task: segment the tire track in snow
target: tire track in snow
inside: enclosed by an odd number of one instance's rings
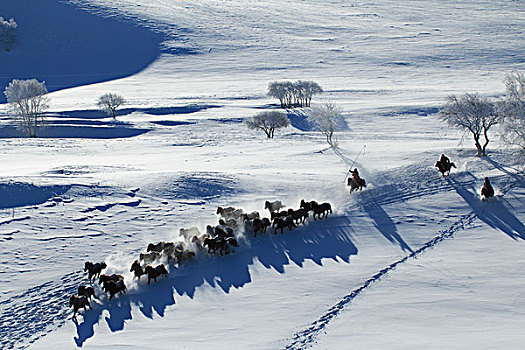
[[[70,295],[77,292],[77,286],[86,279],[82,271],[77,271],[63,276],[60,280],[47,282],[31,288],[0,303],[0,349],[26,348],[39,339],[44,336],[50,331],[63,325],[65,320],[71,315],[71,310],[67,307],[68,299]]]
[[[319,333],[324,330],[330,321],[339,315],[346,305],[353,301],[353,300],[374,283],[379,281],[384,276],[401,264],[421,254],[428,249],[432,248],[440,242],[453,236],[455,232],[459,231],[472,224],[478,217],[477,211],[473,211],[468,214],[461,216],[459,220],[454,223],[447,229],[439,232],[439,234],[422,245],[421,247],[384,268],[365,281],[362,285],[345,296],[322,316],[313,322],[305,329],[294,334],[290,343],[283,348],[287,350],[296,350],[308,348],[313,346]],[[507,182],[501,189],[502,194],[498,197],[502,197],[507,193],[518,183],[516,182]],[[503,175],[498,178],[506,178],[511,177],[508,175]],[[399,197],[410,197],[410,193],[406,196]],[[447,187],[453,188],[451,185]]]

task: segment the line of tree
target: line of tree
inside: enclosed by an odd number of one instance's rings
[[[268,84],[268,96],[279,99],[281,108],[308,107],[311,105],[312,96],[323,93],[322,87],[317,83],[313,81],[307,81],[299,80],[295,82],[285,81],[275,81]]]
[[[7,52],[11,51],[11,50],[16,43],[17,39],[17,30],[18,26],[14,19],[12,18],[8,20],[4,20],[4,18],[0,16],[0,48]]]

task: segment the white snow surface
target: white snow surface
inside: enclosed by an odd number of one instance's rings
[[[9,119],[7,105],[0,106],[0,348],[68,349],[80,347],[88,349],[293,349],[522,348],[525,309],[522,272],[525,265],[525,178],[494,129],[486,158],[477,157],[470,137],[444,125],[437,112],[448,94],[474,90],[489,96],[502,96],[505,72],[525,69],[524,1],[328,1],[104,0],[68,1],[7,0],[2,17],[14,16],[21,28],[19,45],[10,54],[0,54],[0,79],[29,75],[53,81],[48,125],[37,139],[23,138]],[[283,234],[235,232],[240,245],[232,254],[221,256],[199,251],[191,262],[169,266],[169,277],[148,284],[145,278],[137,282],[128,268],[150,242],[180,240],[179,229],[217,224],[216,206],[231,206],[268,215],[263,202],[281,200],[287,207],[298,208],[301,199],[331,202],[334,212],[323,220],[308,219],[305,224]],[[272,141],[244,126],[242,121],[260,111],[279,107],[264,94],[270,80],[315,79],[326,91],[312,102],[333,101],[343,107],[348,129],[337,131],[338,148],[328,148],[323,136],[309,128],[300,109],[287,111],[293,126],[278,131]],[[106,273],[123,273],[129,291],[110,300],[96,284],[97,300],[74,320],[67,300],[80,284],[89,284],[83,265],[85,261],[106,261]],[[96,110],[96,98],[107,91],[123,95],[129,101],[115,121]],[[136,36],[137,48],[157,51],[137,58],[127,52],[93,51],[98,41],[103,49]],[[363,191],[349,194],[344,179],[350,167],[357,167],[368,185]],[[458,167],[443,179],[433,164],[445,152]],[[487,175],[498,193],[494,199],[482,202],[478,191]],[[42,13],[53,23],[41,36],[28,19]],[[31,42],[46,59],[39,73],[30,69]],[[93,35],[93,17],[105,30],[97,40],[82,39]],[[105,60],[110,68],[122,61],[122,71],[104,71]],[[56,37],[65,41],[64,53],[55,48]]]

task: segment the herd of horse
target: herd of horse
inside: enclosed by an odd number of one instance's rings
[[[168,270],[163,263],[153,266],[154,262],[166,261],[171,265],[181,264],[192,259],[199,249],[213,255],[220,254],[221,256],[230,254],[234,248],[239,246],[236,234],[241,232],[245,233],[249,232],[256,236],[266,232],[271,227],[275,235],[279,232],[282,234],[286,227],[290,231],[311,216],[315,220],[326,218],[332,211],[331,203],[320,203],[313,201],[301,201],[298,209],[289,208],[285,211],[282,202],[277,200],[272,202],[266,200],[265,207],[269,212],[269,217],[263,217],[256,211],[246,213],[241,209],[233,207],[218,207],[215,214],[219,215],[218,225],[213,226],[208,225],[205,232],[201,233],[197,227],[181,228],[179,232],[182,241],[149,243],[145,253],[140,253],[139,258],[132,263],[130,270],[139,281],[143,275],[147,276],[149,285],[152,279],[155,283],[158,277],[169,276]],[[118,274],[107,275],[101,273],[107,266],[105,262],[94,263],[87,261],[83,270],[88,273],[90,286],[82,285],[78,287],[77,295],[71,295],[69,304],[74,310],[73,318],[79,309],[91,308],[90,301],[96,295],[92,284],[97,277],[102,290],[109,295],[109,299],[118,294],[126,293],[127,289],[122,275]],[[435,165],[443,177],[449,176],[452,168],[457,168],[443,153]],[[356,168],[348,179],[351,194],[354,190],[362,190],[366,185],[366,181],[359,176]],[[480,192],[484,200],[494,196],[494,190],[487,176]]]
[[[201,233],[197,227],[179,229],[179,236],[183,239],[175,242],[161,242],[148,244],[145,252],[139,254],[139,258],[132,263],[130,270],[139,281],[143,275],[147,276],[148,284],[162,276],[169,277],[169,272],[162,260],[173,266],[181,264],[192,259],[199,250],[212,255],[229,255],[239,244],[236,237],[243,233],[252,233],[256,238],[258,234],[266,233],[271,226],[275,236],[278,232],[283,233],[285,228],[291,230],[304,222],[311,215],[314,220],[320,220],[326,218],[333,213],[331,204],[327,202],[323,203],[301,200],[299,209],[285,208],[281,201],[265,201],[265,209],[268,209],[269,217],[263,217],[256,211],[246,213],[241,209],[230,207],[218,207],[216,213],[220,217],[216,226],[207,225],[205,233]],[[82,285],[78,286],[77,294],[70,295],[69,306],[74,309],[73,318],[75,318],[78,310],[91,308],[91,298],[96,298],[95,289],[92,284],[98,280],[102,291],[109,294],[110,301],[115,295],[126,293],[127,289],[123,275],[119,274],[106,275],[101,272],[108,267],[105,262],[94,263],[87,260],[84,266],[84,270],[88,275],[89,285]]]

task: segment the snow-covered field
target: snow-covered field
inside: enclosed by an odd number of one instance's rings
[[[485,348],[522,348],[525,313],[522,270],[525,265],[525,180],[494,130],[488,158],[478,159],[469,136],[443,125],[437,113],[447,94],[475,91],[491,96],[502,96],[505,72],[525,69],[525,3],[521,1],[275,1],[96,0],[63,2],[56,0],[8,0],[0,5],[0,17],[15,17],[20,26],[20,43],[15,51],[0,55],[0,82],[4,85],[13,78],[36,77],[49,83],[51,101],[49,123],[37,139],[22,138],[9,119],[5,104],[0,107],[0,348],[4,348],[271,349]],[[135,281],[129,267],[150,242],[179,239],[178,229],[217,223],[216,207],[230,205],[267,214],[263,202],[276,199],[296,209],[301,199],[331,202],[335,212],[323,221],[312,220],[290,232],[257,236],[238,232],[239,248],[225,257],[199,252],[192,262],[169,268],[169,277],[148,285],[145,279]],[[292,127],[277,131],[273,141],[244,127],[243,119],[278,106],[265,95],[269,81],[305,79],[320,82],[326,93],[312,102],[333,101],[342,107],[349,128],[337,132],[339,148],[329,149],[323,136],[307,127],[300,111],[289,111]],[[68,300],[79,284],[88,283],[83,267],[85,261],[107,261],[107,273],[124,273],[128,293],[109,300],[100,290],[92,308],[72,320]],[[95,108],[96,98],[104,92],[120,92],[128,101],[116,123]],[[356,166],[369,185],[361,192],[349,194],[344,179],[349,167]],[[444,179],[433,166],[443,151],[459,166]],[[485,176],[490,177],[498,195],[492,202],[482,202],[478,193]]]

